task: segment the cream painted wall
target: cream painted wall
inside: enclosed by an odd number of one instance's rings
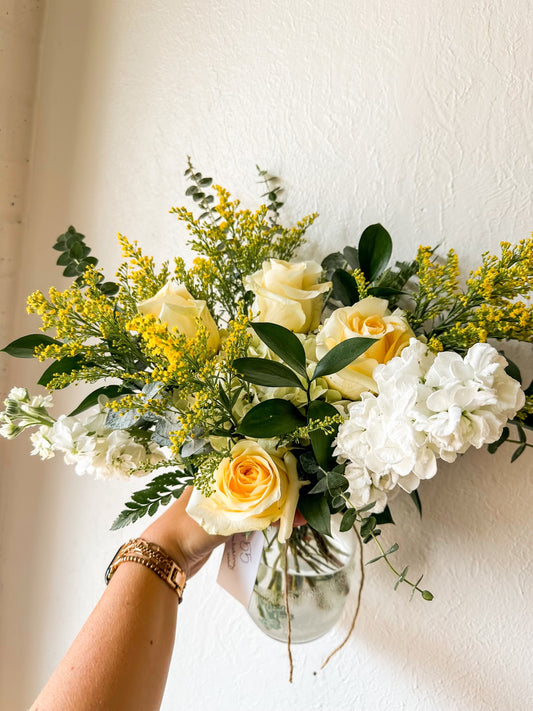
[[[34,289],[63,284],[50,245],[71,222],[84,233],[110,274],[120,256],[114,236],[119,229],[160,259],[186,251],[183,231],[167,209],[183,202],[185,156],[252,206],[257,205],[256,163],[283,177],[286,188],[286,222],[319,210],[305,255],[317,257],[356,239],[367,224],[380,220],[394,236],[396,258],[411,256],[420,242],[457,248],[466,270],[477,263],[481,251],[530,235],[532,224],[532,4],[529,0],[452,2],[444,0],[366,1],[328,0],[223,0],[201,3],[184,0],[48,0],[46,12],[36,106],[34,144],[17,299],[12,303],[13,338],[36,327],[24,313],[24,296]],[[468,453],[421,487],[425,518],[420,522],[408,500],[393,504],[401,559],[420,572],[436,595],[434,602],[409,601],[405,591],[395,591],[385,568],[369,568],[361,615],[350,643],[324,672],[317,668],[348,626],[348,619],[325,639],[295,649],[295,682],[289,687],[285,648],[261,635],[234,601],[214,585],[216,559],[190,583],[180,615],[176,648],[163,709],[212,708],[222,711],[404,709],[410,711],[517,711],[531,708],[532,573],[533,455],[509,466],[509,451]],[[121,541],[143,528],[111,534],[107,529],[132,487],[80,478],[58,461],[42,463],[29,458],[26,442],[3,447],[2,523],[2,709],[21,709],[27,706],[56,664],[102,591],[103,571]],[[32,383],[38,370],[33,363],[10,363],[12,384]],[[57,412],[80,398],[77,392],[57,396]],[[522,365],[531,353],[519,350]]]

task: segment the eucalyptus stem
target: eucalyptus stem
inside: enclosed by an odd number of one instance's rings
[[[412,587],[414,591],[418,591],[425,600],[432,600],[433,596],[431,592],[427,590],[422,590],[418,585],[421,579],[421,578],[415,583],[412,582],[405,577],[403,572],[398,572],[391,563],[388,557],[388,553],[386,553],[379,540],[372,530],[370,534],[372,538],[378,547],[381,553],[381,558],[383,558],[390,569],[397,577],[399,582],[403,582]]]

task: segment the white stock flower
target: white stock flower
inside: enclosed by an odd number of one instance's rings
[[[525,402],[525,396],[518,382],[504,372],[508,362],[488,343],[478,343],[471,347],[464,358],[453,352],[439,353],[428,370],[422,390],[425,396],[425,406],[420,406],[416,419],[416,428],[426,432],[433,449],[443,459],[450,462],[454,461],[458,453],[463,453],[471,446],[479,448],[498,439],[508,418],[512,418]]]
[[[39,455],[42,460],[52,459],[55,455],[53,442],[51,438],[52,431],[52,427],[48,426],[41,426],[38,430],[30,435],[30,439],[33,445],[33,448],[30,454],[33,455]]]
[[[419,341],[413,339],[401,355],[376,368],[374,375],[378,388],[378,394],[363,393],[361,401],[350,404],[348,419],[340,426],[335,443],[335,454],[341,462],[348,462],[346,471],[353,503],[357,507],[376,500],[375,512],[383,510],[387,495],[398,487],[410,492],[418,487],[420,480],[435,476],[437,457],[450,462],[472,445],[478,448],[498,439],[506,422],[524,405],[525,397],[518,383],[505,373],[506,361],[489,344],[479,343],[471,347],[464,358],[454,352],[442,352],[435,356]]]
[[[436,461],[434,453],[427,447],[425,435],[415,430],[411,421],[404,413],[417,396],[412,387],[407,386],[400,388],[397,399],[364,393],[361,400],[349,406],[349,418],[340,426],[335,443],[334,455],[340,460],[348,462],[345,474],[350,484],[351,500],[357,508],[376,501],[373,512],[380,513],[387,503],[387,495],[398,486],[409,492],[417,488],[420,480],[432,477],[436,472]]]
[[[106,411],[101,411],[83,420],[78,417],[61,416],[54,425],[50,437],[55,450],[63,452],[65,463],[75,465],[75,470],[78,475],[88,474],[100,479],[117,478],[126,478],[144,475],[144,465],[157,463],[165,458],[164,453],[155,443],[150,442],[145,445],[138,442],[125,430],[109,430],[105,428]]]
[[[52,395],[48,394],[49,395],[37,395],[32,397],[30,401],[30,407],[36,410],[43,408],[45,409],[49,408],[53,406],[53,399]]]
[[[17,387],[13,387],[10,391],[8,395],[8,399],[11,399],[20,402],[29,402],[29,394],[27,388]]]

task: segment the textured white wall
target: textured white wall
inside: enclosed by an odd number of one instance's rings
[[[532,4],[529,0],[450,2],[443,0],[368,1],[324,0],[230,0],[201,3],[184,0],[48,0],[43,42],[32,170],[13,337],[36,328],[24,314],[23,297],[33,289],[63,284],[50,245],[71,222],[84,233],[111,275],[120,256],[114,235],[119,229],[161,259],[185,251],[183,231],[167,208],[183,202],[185,156],[253,207],[258,204],[255,163],[283,177],[286,189],[286,222],[318,209],[306,255],[318,257],[357,238],[365,226],[379,220],[392,232],[397,259],[411,257],[420,242],[457,248],[466,270],[478,263],[480,252],[529,235],[532,224]],[[469,453],[453,466],[442,465],[436,478],[420,488],[425,517],[420,522],[409,501],[395,501],[396,530],[387,535],[400,543],[399,560],[422,572],[436,600],[408,602],[406,591],[393,592],[393,581],[383,567],[370,567],[359,622],[350,643],[325,671],[314,673],[349,623],[320,641],[295,649],[295,683],[289,687],[284,646],[262,636],[235,602],[214,585],[216,560],[190,584],[180,614],[177,644],[163,709],[190,708],[247,711],[271,709],[361,711],[372,708],[440,711],[525,710],[531,708],[532,564],[533,455],[528,454],[509,466],[509,449],[498,454]],[[59,462],[29,461],[25,442],[5,448],[2,518],[3,612],[3,709],[24,708],[42,685],[101,593],[103,570],[120,542],[143,528],[111,534],[107,529],[132,487],[79,478]],[[30,383],[39,369],[24,361],[11,368],[12,383]],[[57,412],[82,396],[75,393],[58,396]],[[26,573],[16,573],[12,566],[22,559]]]

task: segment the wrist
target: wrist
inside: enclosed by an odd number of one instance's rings
[[[107,569],[105,578],[108,585],[118,568],[124,563],[131,562],[141,565],[149,569],[165,582],[177,595],[180,603],[186,583],[186,575],[182,568],[160,545],[142,538],[136,538],[124,543],[119,549]]]
[[[178,541],[177,535],[175,531],[171,533],[162,528],[159,524],[159,520],[157,520],[146,529],[141,535],[142,538],[161,547],[169,557],[173,559],[176,563],[183,571],[189,579],[191,566],[188,558]]]

